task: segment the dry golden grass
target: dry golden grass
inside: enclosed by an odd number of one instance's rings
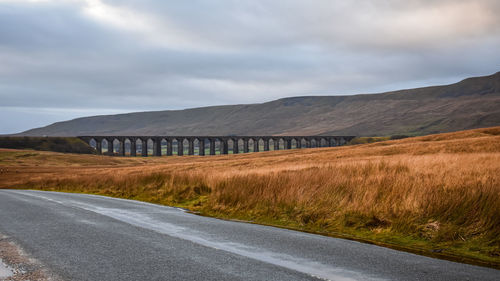
[[[0,150],[0,188],[24,188],[93,193],[186,207],[204,214],[227,218],[235,218],[323,233],[351,237],[393,245],[429,254],[433,250],[443,256],[461,256],[466,261],[482,261],[496,267],[500,266],[500,127],[413,138],[346,147],[294,150],[235,155],[202,157],[194,156],[174,157],[126,158],[27,151]]]

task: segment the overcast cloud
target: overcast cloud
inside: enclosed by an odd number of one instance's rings
[[[377,92],[455,82],[466,77],[492,74],[500,70],[500,1],[496,0],[405,0],[366,1],[324,0],[201,0],[179,1],[153,0],[0,0],[0,133],[12,133],[55,122],[82,116],[123,112],[172,109],[225,104],[263,102],[283,97],[302,95],[335,95]]]

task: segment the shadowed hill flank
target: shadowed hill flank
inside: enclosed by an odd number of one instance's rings
[[[287,98],[260,104],[220,106],[169,111],[146,112],[81,118],[53,124],[42,128],[34,129],[21,133],[23,135],[75,136],[80,135],[314,135],[318,134],[370,136],[407,135],[418,135],[494,126],[500,125],[500,72],[493,75],[466,79],[455,84],[397,91],[378,94],[369,94],[349,96],[316,96]]]
[[[356,145],[330,148],[302,149],[204,157],[195,156],[169,157],[114,157],[95,155],[77,155],[48,152],[0,150],[0,188],[30,188],[47,190],[92,193],[183,207],[211,216],[238,219],[363,240],[388,246],[397,247],[424,254],[500,267],[500,127]]]
[[[0,148],[21,149],[32,149],[36,150],[49,151],[69,153],[73,153],[92,154],[96,151],[86,143],[81,140],[82,139],[71,137],[0,137]]]

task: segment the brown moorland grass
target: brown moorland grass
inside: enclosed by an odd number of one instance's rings
[[[205,215],[245,220],[361,240],[404,249],[425,254],[500,267],[500,127],[489,128],[343,147],[279,151],[236,155],[132,158],[66,154],[21,150],[0,150],[0,188],[29,188],[47,190],[91,193],[185,207]]]

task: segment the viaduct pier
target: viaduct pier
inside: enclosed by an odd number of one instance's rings
[[[96,149],[97,153],[102,154],[118,156],[143,156],[200,155],[232,154],[265,151],[275,150],[323,147],[331,147],[344,145],[355,137],[353,136],[80,136],[78,137]]]

